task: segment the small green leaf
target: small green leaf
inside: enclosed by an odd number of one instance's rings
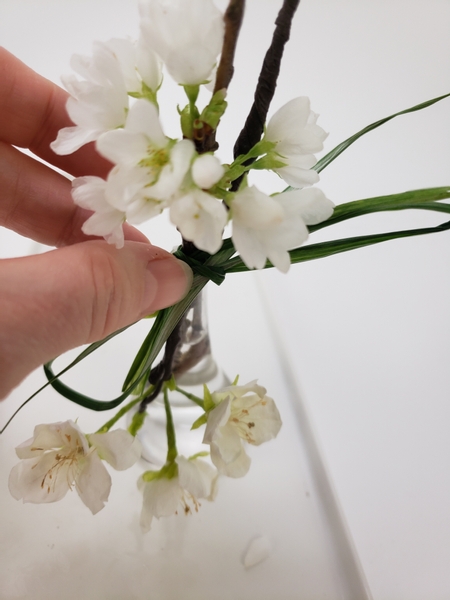
[[[195,421],[191,427],[191,430],[194,430],[205,424],[207,421],[207,415],[208,414],[204,413]]]
[[[214,94],[209,103],[202,112],[199,118],[200,121],[207,124],[214,130],[216,130],[220,120],[225,112],[227,107],[227,103],[225,99],[225,94],[224,90],[220,90]]]
[[[204,393],[204,402],[205,412],[208,412],[214,408],[215,408],[215,404],[214,402],[210,391],[206,384],[205,383],[203,387]]]
[[[172,375],[171,377],[167,382],[166,380],[165,384],[170,391],[175,391],[177,388],[176,382],[174,377],[172,373]]]
[[[283,158],[273,152],[273,154],[269,154],[259,159],[255,162],[249,167],[250,169],[263,170],[274,170],[280,168],[285,167],[289,164],[281,159]]]
[[[211,454],[207,451],[201,451],[189,457],[188,460],[194,460],[198,458],[208,457]]]

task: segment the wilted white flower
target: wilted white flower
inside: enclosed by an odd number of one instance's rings
[[[217,476],[217,471],[205,461],[197,457],[188,459],[182,456],[177,456],[174,463],[167,465],[159,471],[147,472],[139,479],[138,484],[143,493],[143,504],[140,521],[141,526],[144,532],[148,532],[151,528],[153,517],[159,518],[174,515],[180,509],[187,515],[193,510],[198,511],[199,505],[199,499],[213,500],[216,492]]]
[[[224,26],[222,14],[211,0],[141,0],[140,4],[141,26],[142,35],[145,43],[161,57],[168,71],[177,83],[185,85],[197,85],[205,82],[210,79],[212,71],[222,47],[224,32]]]
[[[55,423],[35,426],[34,436],[16,448],[16,454],[23,460],[12,469],[9,479],[9,491],[15,499],[33,503],[48,503],[61,500],[74,486],[85,505],[95,514],[103,508],[108,499],[111,486],[111,479],[101,459],[107,460],[117,471],[129,468],[137,461],[141,453],[140,442],[123,429],[110,432],[85,436],[73,421]]]
[[[316,124],[318,116],[310,110],[310,100],[306,97],[299,97],[290,101],[278,110],[268,122],[264,140],[276,143],[274,151],[280,156],[282,162],[286,162],[286,166],[278,167],[274,169],[288,184],[294,187],[302,187],[316,183],[319,179],[318,173],[310,169],[316,164],[317,160],[313,153],[323,150],[323,142],[327,135],[323,129]]]
[[[67,102],[66,109],[71,119],[75,125],[61,129],[51,147],[55,153],[63,155],[72,153],[88,142],[94,141],[103,133],[121,126],[125,123],[128,106],[128,96],[124,78],[119,60],[113,51],[105,43],[95,42],[93,46],[93,57],[84,57],[76,54],[72,57],[71,66],[84,80],[80,81],[74,76],[63,77],[63,83],[71,95]]]
[[[266,389],[253,381],[243,386],[233,385],[214,392],[211,396],[213,403],[217,405],[208,413],[205,433],[203,442],[210,445],[212,461],[217,468],[220,474],[232,477],[242,477],[248,472],[251,460],[245,452],[243,441],[257,446],[277,436],[282,424],[278,410],[273,400],[266,395]]]
[[[297,247],[304,243],[308,237],[307,224],[315,224],[326,219],[332,214],[334,205],[328,200],[320,190],[313,189],[294,190],[270,197],[261,192],[254,187],[248,187],[237,193],[232,201],[231,206],[233,229],[232,236],[233,244],[248,268],[263,269],[268,258],[281,272],[287,272],[290,265],[290,259],[288,251]]]

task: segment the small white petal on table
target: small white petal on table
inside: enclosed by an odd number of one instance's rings
[[[242,561],[244,565],[247,569],[252,567],[262,562],[268,558],[272,552],[272,548],[269,540],[267,536],[263,535],[256,538],[251,541],[243,557]]]

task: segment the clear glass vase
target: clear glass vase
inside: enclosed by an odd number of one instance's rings
[[[177,386],[189,393],[203,398],[203,385],[207,384],[211,392],[230,384],[229,380],[216,363],[212,354],[209,333],[205,289],[195,299],[180,322],[180,341],[175,352],[173,363],[173,373]],[[201,408],[181,393],[177,391],[170,391],[169,396],[176,433],[178,454],[188,457],[208,448],[202,444],[204,426],[191,431],[192,423],[204,413]],[[138,434],[143,447],[142,458],[160,467],[165,463],[167,451],[166,426],[166,416],[163,397],[162,392],[148,405],[146,419]]]

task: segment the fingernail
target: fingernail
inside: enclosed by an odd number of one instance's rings
[[[147,270],[143,314],[147,315],[158,310],[172,305],[184,298],[191,287],[193,279],[193,273],[188,264],[171,256],[167,258],[152,260],[147,264]]]

